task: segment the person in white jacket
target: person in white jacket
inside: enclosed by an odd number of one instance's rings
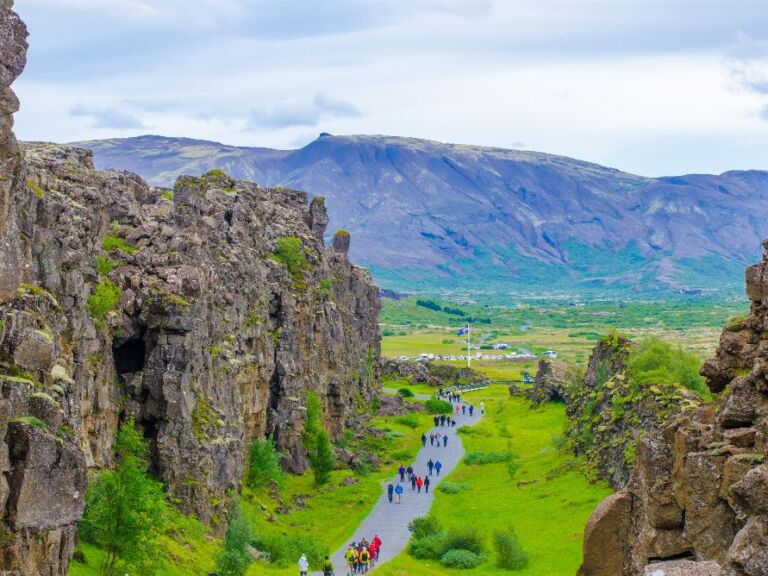
[[[307,576],[309,567],[309,563],[307,559],[305,554],[302,554],[298,562],[300,572],[300,576]]]

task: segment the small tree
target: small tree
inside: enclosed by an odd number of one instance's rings
[[[219,576],[244,576],[252,561],[248,548],[253,538],[250,526],[240,512],[239,506],[235,505],[232,511],[229,525],[222,543],[222,547],[215,557],[216,569]]]
[[[323,429],[316,435],[314,450],[309,453],[309,459],[315,478],[316,484],[324,484],[329,481],[331,472],[335,466],[335,460],[330,440],[327,432]]]
[[[246,478],[247,484],[253,488],[257,488],[267,485],[270,481],[274,481],[281,485],[283,482],[283,474],[279,462],[280,457],[275,447],[274,442],[270,439],[258,439],[251,443],[249,450],[248,463],[248,468]]]
[[[511,529],[506,532],[496,532],[494,536],[494,544],[496,549],[497,561],[497,565],[501,568],[511,570],[517,570],[525,567],[528,563],[528,555],[522,547],[513,529]]]
[[[87,492],[85,512],[80,524],[81,534],[84,539],[103,549],[106,553],[101,569],[101,575],[110,576],[118,573],[118,569],[152,573],[151,564],[159,556],[156,539],[164,527],[166,504],[161,484],[148,475],[147,446],[133,420],[130,419],[121,426],[113,448],[115,457],[114,469],[102,473],[92,481]]]

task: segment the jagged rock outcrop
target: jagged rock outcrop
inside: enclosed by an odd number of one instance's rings
[[[626,366],[627,358],[633,343],[625,338],[614,335],[606,337],[597,343],[590,357],[586,371],[579,385],[572,387],[566,409],[568,423],[566,431],[568,442],[576,454],[584,455],[587,461],[600,477],[608,480],[612,487],[619,489],[627,484],[632,466],[636,458],[636,446],[638,437],[645,433],[659,429],[674,415],[697,406],[700,402],[699,396],[677,384],[640,384],[631,377]]]
[[[542,358],[539,362],[536,376],[532,388],[526,391],[526,395],[534,408],[545,402],[568,402],[570,398],[570,393],[569,388],[571,384],[578,375],[564,363],[560,362],[555,362],[546,358]]]
[[[580,573],[585,576],[634,576],[652,573],[655,561],[686,558],[696,562],[669,574],[727,576],[765,576],[768,572],[768,466],[765,462],[768,446],[768,243],[764,242],[763,262],[747,269],[746,282],[751,308],[749,317],[728,323],[722,334],[716,355],[701,368],[710,390],[723,393],[718,401],[680,415],[663,430],[644,436],[638,446],[637,460],[626,488],[600,505],[591,519],[585,537],[585,560]],[[619,571],[606,571],[598,553],[620,567]],[[597,534],[613,534],[614,546],[608,550]],[[624,502],[621,512],[618,502]]]
[[[429,361],[421,362],[410,360],[403,360],[396,358],[384,358],[382,362],[382,374],[388,379],[406,379],[414,383],[422,383],[433,387],[452,386],[463,384],[471,384],[486,383],[491,380],[483,373],[467,367],[458,367],[448,364],[440,364]]]
[[[346,254],[349,238],[336,250],[322,243],[328,217],[321,197],[308,204],[306,194],[285,189],[262,189],[215,171],[200,178],[180,178],[172,191],[150,187],[139,177],[126,172],[96,172],[89,150],[46,144],[26,145],[21,153],[12,132],[12,113],[19,105],[8,87],[24,66],[26,30],[7,1],[0,0],[0,574],[62,576],[66,574],[84,504],[88,469],[110,466],[112,445],[119,423],[133,415],[151,446],[152,471],[165,482],[170,496],[183,510],[222,530],[229,493],[239,488],[247,445],[254,437],[273,436],[288,468],[301,472],[307,465],[301,437],[307,391],[316,390],[324,403],[327,428],[336,437],[370,401],[379,375],[378,291],[366,271],[351,265]]]

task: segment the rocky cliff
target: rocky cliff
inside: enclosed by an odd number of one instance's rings
[[[82,510],[88,470],[111,465],[111,447],[119,422],[133,415],[151,446],[152,472],[165,482],[170,498],[182,509],[221,529],[230,492],[239,488],[247,445],[253,438],[268,435],[276,440],[287,468],[299,472],[307,467],[301,440],[306,392],[315,389],[323,400],[329,432],[337,436],[358,412],[366,410],[377,379],[379,362],[378,293],[367,272],[349,263],[349,234],[339,233],[330,248],[322,243],[328,220],[323,199],[284,189],[263,189],[215,170],[199,178],[180,177],[172,190],[154,188],[130,173],[95,171],[90,151],[47,144],[28,145],[21,154],[10,127],[17,103],[8,86],[24,67],[25,30],[7,2],[0,2],[0,81],[2,85],[0,171],[0,375],[0,573],[65,575]]]
[[[722,392],[719,401],[683,414],[663,430],[642,438],[638,444],[637,460],[626,488],[602,502],[589,521],[585,534],[584,563],[580,572],[585,576],[632,576],[647,573],[664,572],[668,563],[654,564],[659,561],[690,559],[683,570],[674,574],[710,574],[714,576],[765,576],[768,572],[768,465],[764,462],[768,449],[768,247],[767,241],[762,262],[749,268],[746,275],[747,294],[751,302],[751,312],[747,318],[729,323],[723,331],[715,357],[704,365],[702,371],[712,392]]]
[[[568,442],[576,454],[583,454],[598,477],[608,480],[613,488],[625,487],[636,458],[636,444],[638,436],[662,427],[671,416],[698,405],[701,401],[697,395],[677,384],[642,384],[631,375],[627,367],[627,358],[634,344],[630,340],[613,334],[600,340],[591,354],[586,371],[578,384],[566,387],[568,424],[566,431]]]

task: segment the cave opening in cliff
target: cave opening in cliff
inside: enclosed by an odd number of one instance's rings
[[[122,344],[113,346],[113,358],[115,367],[118,377],[122,378],[126,374],[140,372],[144,369],[146,353],[146,345],[143,337],[139,337],[123,342]]]

